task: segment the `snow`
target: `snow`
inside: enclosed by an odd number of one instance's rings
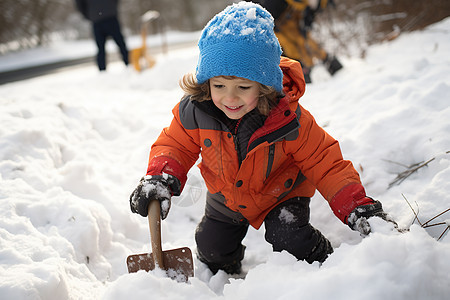
[[[264,230],[250,229],[244,241],[247,249],[243,264],[245,276],[229,276],[222,272],[213,275],[194,257],[195,275],[187,284],[168,279],[161,270],[128,274],[125,262],[127,255],[150,252],[148,220],[129,211],[129,196],[145,172],[150,146],[172,117],[171,110],[183,94],[177,83],[182,75],[195,69],[198,52],[196,47],[173,50],[166,55],[158,55],[156,66],[139,74],[119,63],[109,63],[107,72],[100,74],[94,65],[0,86],[0,298],[5,299],[158,299],[406,299],[447,299],[450,292],[450,241],[449,233],[438,239],[450,221],[448,212],[429,223],[443,222],[445,226],[421,227],[414,220],[413,208],[423,223],[449,208],[450,198],[450,58],[450,18],[421,31],[402,35],[392,42],[371,46],[365,60],[341,57],[345,68],[331,79],[321,67],[314,69],[313,80],[301,102],[327,131],[340,141],[345,158],[353,161],[370,196],[381,201],[385,210],[408,232],[399,233],[381,219],[370,219],[372,233],[365,239],[341,223],[332,213],[328,205],[318,193],[311,200],[311,223],[329,238],[336,251],[321,265],[298,261],[286,252],[274,253],[264,239]],[[192,168],[183,195],[175,199],[167,219],[162,222],[163,250],[187,246],[195,252],[194,231],[203,214],[205,189],[197,168]],[[428,164],[414,172],[402,182],[389,188],[390,183],[409,166],[432,159]],[[8,61],[14,61],[14,55],[8,55]]]
[[[229,6],[210,20],[204,31],[205,37],[224,39],[225,38],[233,38],[231,41],[242,36],[248,36],[259,41],[263,40],[271,43],[275,43],[278,41],[274,37],[272,29],[274,20],[272,16],[265,10],[261,10],[259,5],[249,2],[242,1]],[[208,39],[204,39],[203,43],[209,44]],[[256,30],[258,34],[253,34]]]
[[[296,219],[295,215],[288,210],[289,209],[283,208],[282,208],[279,215],[279,218],[283,223],[288,224],[292,223],[296,221]]]
[[[256,8],[250,8],[247,12],[246,17],[250,20],[256,20]]]

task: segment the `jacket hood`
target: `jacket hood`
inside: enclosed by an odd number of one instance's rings
[[[304,95],[306,86],[302,68],[299,62],[285,57],[281,57],[280,67],[283,72],[283,92],[285,96],[289,103],[298,102],[299,98]]]

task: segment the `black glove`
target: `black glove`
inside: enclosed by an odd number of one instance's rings
[[[169,174],[169,179],[166,179],[161,176],[151,176],[147,175],[149,176],[142,177],[138,185],[131,195],[130,198],[130,208],[133,213],[137,213],[146,218],[148,214],[148,208],[150,201],[156,200],[160,201],[161,211],[161,219],[163,220],[167,217],[171,204],[170,200],[172,195],[169,185],[170,181],[174,181],[174,177]]]
[[[370,204],[362,205],[357,207],[352,211],[348,217],[347,222],[348,226],[353,230],[360,232],[362,236],[368,235],[371,231],[370,225],[367,220],[372,217],[379,217],[388,222],[393,223],[395,228],[399,228],[398,227],[397,223],[386,213],[383,210],[381,202],[374,200],[374,204]]]

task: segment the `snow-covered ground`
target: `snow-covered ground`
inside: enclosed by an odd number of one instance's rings
[[[327,131],[340,141],[345,158],[352,160],[359,171],[369,195],[382,201],[385,210],[395,218],[401,227],[411,229],[406,233],[391,232],[382,222],[372,221],[373,233],[364,239],[335,218],[325,200],[317,193],[311,204],[311,222],[330,239],[336,250],[322,266],[297,260],[286,252],[274,253],[264,239],[263,230],[250,230],[244,242],[248,248],[242,265],[247,276],[231,278],[221,271],[214,276],[195,258],[195,276],[186,284],[173,281],[157,271],[127,274],[126,259],[128,255],[150,251],[148,224],[146,219],[130,212],[128,197],[145,171],[150,146],[171,119],[171,109],[183,95],[177,83],[183,74],[194,70],[198,53],[195,47],[172,51],[165,55],[158,55],[155,67],[139,74],[119,63],[108,64],[108,72],[101,74],[92,66],[0,86],[0,299],[7,299],[260,299],[448,299],[450,292],[450,235],[439,236],[450,223],[450,211],[429,222],[446,224],[425,229],[413,223],[414,215],[405,198],[410,203],[423,223],[450,207],[450,18],[423,31],[402,35],[396,41],[370,47],[366,59],[341,58],[346,67],[331,79],[321,67],[314,70],[313,80],[301,102]],[[193,168],[184,194],[175,200],[167,219],[162,224],[163,250],[187,246],[195,252],[194,231],[203,213],[205,189],[197,168]],[[397,185],[389,186],[408,166],[434,159]]]
[[[32,67],[52,63],[88,57],[94,57],[97,51],[97,47],[93,39],[88,40],[74,41],[66,41],[60,40],[56,41],[51,44],[34,49],[30,49],[17,52],[9,52],[0,56],[0,72],[10,71],[28,67]],[[164,45],[175,47],[181,44],[195,43],[199,36],[200,32],[180,32],[173,31],[166,33],[147,37],[146,45],[149,53],[161,52],[160,48]],[[125,40],[129,49],[138,48],[142,46],[142,41],[140,36],[130,36]],[[115,53],[119,54],[117,46],[112,39],[108,39],[105,47],[108,53]]]

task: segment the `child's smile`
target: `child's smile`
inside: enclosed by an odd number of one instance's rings
[[[243,105],[239,106],[226,106],[225,104],[225,108],[231,112],[233,112],[234,113],[238,111],[242,108],[243,108]]]

